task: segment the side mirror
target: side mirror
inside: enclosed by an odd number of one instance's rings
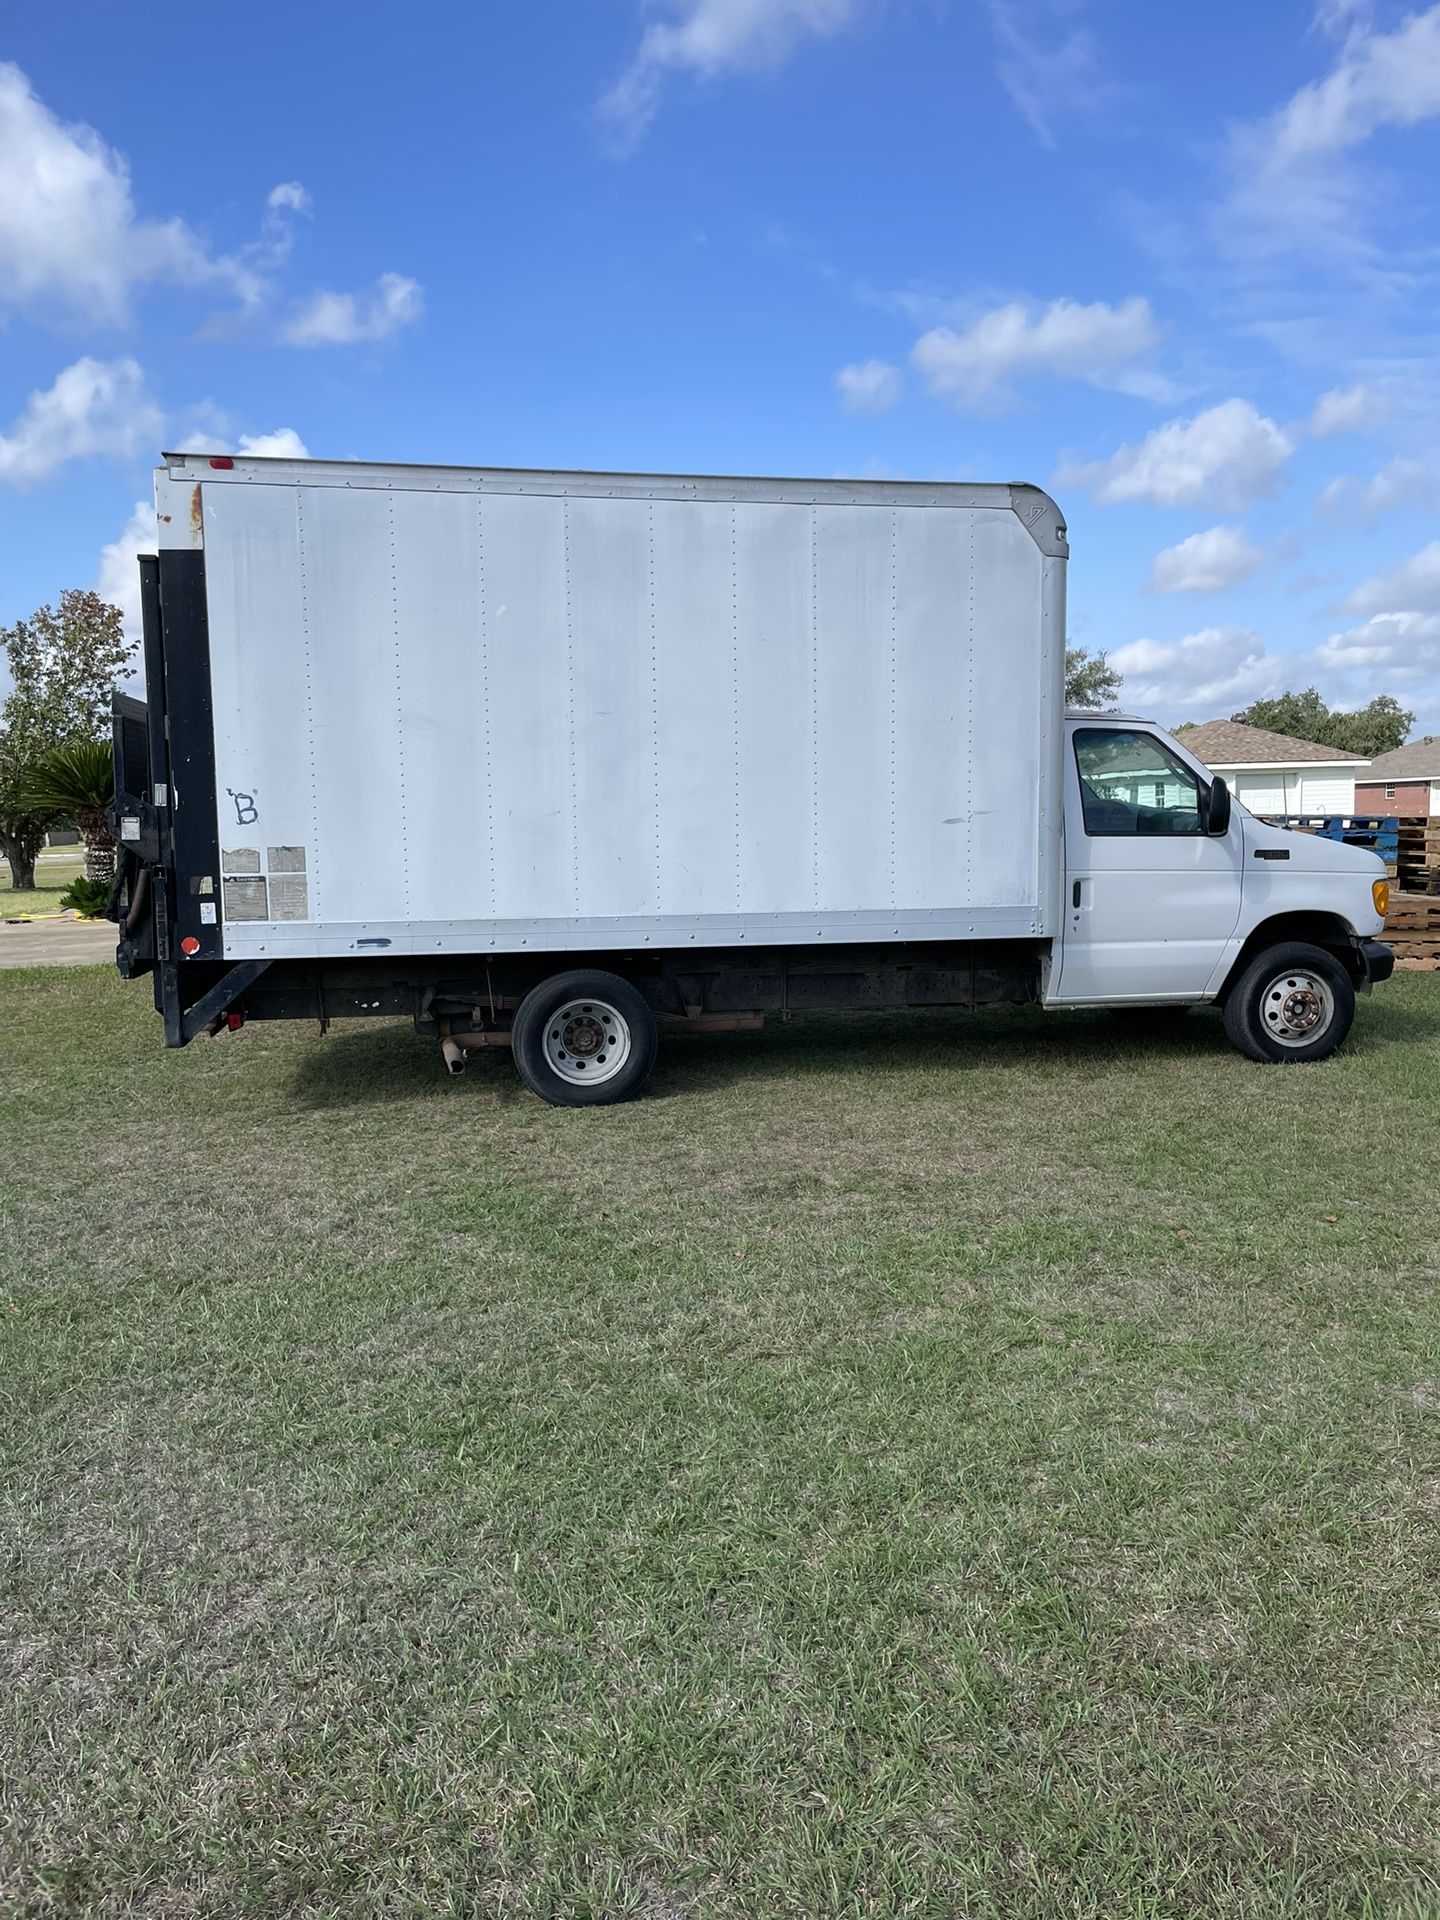
[[[1204,804],[1204,828],[1207,835],[1217,837],[1225,835],[1228,830],[1231,816],[1231,794],[1223,778],[1217,775],[1212,780],[1207,792]]]

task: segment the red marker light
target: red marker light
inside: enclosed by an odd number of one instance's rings
[[[192,935],[184,937],[180,943],[182,953],[188,957],[197,954],[201,945],[198,938]]]
[[[212,456],[209,460],[210,468],[218,470],[233,470],[234,463],[233,458],[226,456]]]
[[[245,1016],[241,1013],[231,1011],[225,1016],[227,1029],[232,1032],[240,1031],[245,1022]]]

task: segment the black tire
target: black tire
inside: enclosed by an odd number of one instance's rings
[[[656,1056],[657,1030],[653,1013],[639,992],[623,978],[602,970],[579,969],[551,976],[531,990],[515,1014],[512,1029],[512,1048],[516,1066],[526,1085],[541,1099],[555,1106],[589,1106],[615,1103],[633,1097],[649,1074]],[[618,1066],[612,1062],[623,1035],[625,1052]]]
[[[1223,1015],[1226,1035],[1239,1051],[1257,1062],[1304,1065],[1330,1056],[1347,1036],[1354,1018],[1355,994],[1350,974],[1332,952],[1305,942],[1285,942],[1263,950],[1250,961],[1234,983],[1225,1001]]]

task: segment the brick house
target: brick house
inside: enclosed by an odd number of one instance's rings
[[[1356,785],[1356,807],[1359,812],[1406,817],[1440,816],[1440,736],[1429,736],[1372,759]]]

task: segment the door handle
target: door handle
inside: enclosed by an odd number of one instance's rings
[[[1289,849],[1268,849],[1258,848],[1254,850],[1254,858],[1264,860],[1288,861],[1291,857]]]
[[[1083,880],[1077,878],[1072,883],[1072,908],[1079,909],[1082,905]]]

